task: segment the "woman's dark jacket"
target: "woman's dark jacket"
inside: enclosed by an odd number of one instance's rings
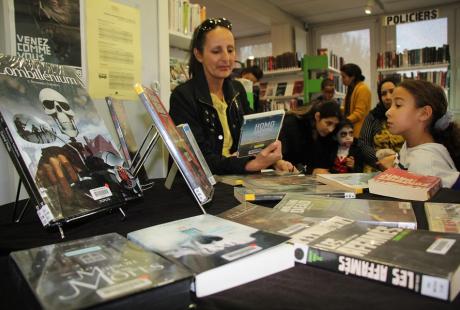
[[[283,159],[289,161],[297,167],[301,166],[302,170],[309,174],[316,168],[331,169],[337,149],[337,143],[333,138],[332,134],[325,137],[318,136],[315,140],[312,135],[316,129],[314,126],[314,120],[312,117],[287,114],[284,119],[283,125],[279,139],[282,143]]]
[[[175,88],[170,97],[170,114],[176,125],[188,123],[203,154],[213,174],[239,174],[246,173],[245,168],[246,163],[253,157],[239,158],[234,156],[226,157],[222,156],[223,142],[223,130],[216,110],[213,106],[208,85],[203,72],[201,72],[187,82]],[[227,118],[233,142],[230,153],[234,153],[237,148],[240,136],[240,130],[245,112],[249,106],[246,93],[241,83],[228,78],[224,80],[223,89],[225,100],[228,105],[227,112]]]

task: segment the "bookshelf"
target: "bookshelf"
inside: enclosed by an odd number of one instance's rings
[[[331,58],[327,55],[309,56],[305,55],[302,61],[302,65],[304,78],[304,101],[309,102],[312,94],[317,93],[321,91],[321,82],[326,77],[334,80],[336,92],[336,97],[341,98],[345,98],[345,88],[341,80],[341,74],[339,69],[331,66],[331,63],[336,63],[337,67],[339,66],[336,61],[332,61],[332,56],[337,59],[336,55],[331,54]]]
[[[450,62],[449,45],[444,45],[441,47],[426,47],[418,49],[404,50],[401,54],[394,51],[386,51],[377,54],[377,72],[379,81],[388,76],[399,76],[400,80],[411,79],[415,79],[426,80],[436,84],[444,88],[447,94],[449,92],[450,78]]]
[[[171,30],[169,32],[169,41],[170,47],[173,47],[178,48],[184,50],[188,50],[190,46],[192,37],[190,36],[192,35],[188,35]]]

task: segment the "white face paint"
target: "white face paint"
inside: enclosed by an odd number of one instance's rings
[[[53,118],[57,124],[62,133],[72,138],[76,137],[78,134],[78,130],[75,125],[74,118],[75,114],[73,110],[71,109],[67,99],[54,89],[45,88],[40,91],[39,95],[39,99],[43,106],[45,113]]]
[[[347,126],[346,126],[342,128],[337,132],[337,141],[338,141],[340,146],[346,147],[350,147],[352,144],[354,139],[353,136],[353,130],[351,127]]]

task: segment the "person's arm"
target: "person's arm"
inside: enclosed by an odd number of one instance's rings
[[[364,85],[361,85],[353,91],[357,93],[353,98],[353,94],[352,97],[354,100],[354,104],[352,103],[354,107],[353,111],[350,111],[350,115],[347,118],[354,124],[359,122],[364,119],[364,118],[369,112],[371,104],[371,93],[368,87]]]
[[[361,150],[364,162],[376,168],[377,168],[377,158],[375,154],[375,150],[373,140],[374,140],[375,132],[374,128],[376,127],[378,121],[374,117],[372,114],[368,114],[365,119],[364,123],[361,129],[360,136],[358,141],[358,145]]]

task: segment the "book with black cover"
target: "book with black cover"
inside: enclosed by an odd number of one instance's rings
[[[280,211],[292,213],[301,215],[308,218],[312,218],[322,220],[326,220],[335,216],[339,216],[360,222],[379,225],[412,229],[417,229],[417,223],[414,211],[410,202],[392,201],[357,199],[343,199],[331,197],[322,197],[306,195],[294,193],[289,193],[273,208]]]
[[[126,302],[130,307],[139,306],[155,308],[160,305],[164,310],[166,305],[175,308],[180,305],[185,309],[190,303],[190,287],[192,279],[191,273],[181,265],[177,265],[154,253],[145,250],[123,237],[115,233],[111,233],[94,237],[43,246],[26,250],[17,251],[10,254],[11,266],[18,289],[22,291],[27,291],[26,286],[43,309],[70,309],[85,308],[95,306],[110,307],[110,301],[125,297],[125,300],[118,300],[122,303]]]
[[[109,208],[122,206],[126,201],[143,196],[138,180],[130,175],[128,170],[124,168],[124,160],[114,146],[113,140],[98,113],[91,99],[86,92],[82,80],[74,68],[65,66],[43,63],[12,56],[0,55],[0,133],[12,160],[30,196],[37,205],[39,216],[44,226],[64,223]]]
[[[289,238],[266,232],[208,214],[201,215],[154,226],[129,233],[127,238],[147,249],[154,251],[170,259],[181,263],[190,269],[195,275],[195,281],[192,289],[199,298],[234,287],[289,268],[294,266],[292,246],[285,243]]]
[[[271,143],[277,140],[283,121],[285,113],[284,110],[275,110],[266,112],[244,115],[238,147],[238,157],[244,157],[258,154],[261,151]]]
[[[174,160],[200,207],[203,213],[206,213],[202,206],[212,200],[214,189],[194,152],[185,141],[157,94],[152,90],[139,84],[135,84],[135,89],[140,98],[151,117],[159,134],[162,138],[171,156]]]
[[[320,219],[308,218],[296,214],[283,212],[271,208],[260,206],[250,203],[243,203],[218,215],[220,217],[245,225],[269,232],[286,236],[289,236],[304,229],[312,226],[320,222]]]
[[[301,263],[327,269],[347,275],[352,275],[403,288],[419,294],[435,298],[452,301],[457,295],[460,289],[460,234],[439,233],[423,230],[413,230],[394,227],[380,226],[356,222],[352,220],[339,217],[335,217],[306,229],[292,236],[291,242],[294,243],[296,260]]]
[[[456,233],[460,233],[460,204],[450,203],[439,203],[425,202],[424,206],[427,219],[429,227],[429,230],[433,231],[442,232]]]

